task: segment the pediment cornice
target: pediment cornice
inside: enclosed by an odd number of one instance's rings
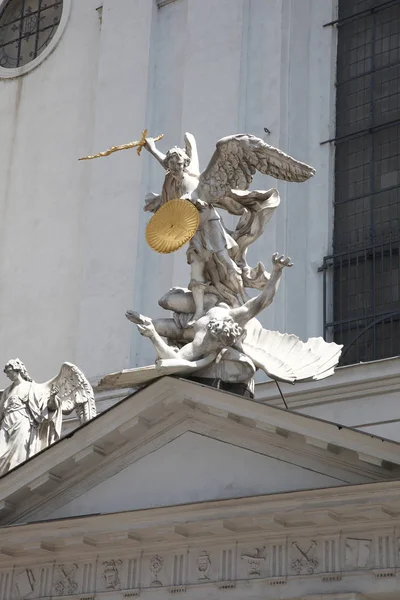
[[[188,431],[204,435],[282,460],[296,459],[296,465],[323,470],[326,474],[351,484],[395,479],[400,462],[400,448],[398,444],[288,411],[283,410],[186,381],[165,378],[130,396],[56,444],[15,469],[0,479],[0,522],[6,524],[44,516],[149,453]]]

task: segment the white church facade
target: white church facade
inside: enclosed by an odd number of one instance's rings
[[[0,0],[0,331],[0,363],[19,355],[36,381],[49,380],[66,360],[80,366],[94,388],[98,416],[84,423],[73,414],[64,421],[61,439],[0,477],[0,600],[119,600],[141,596],[153,600],[179,595],[182,599],[327,600],[395,600],[400,595],[400,358],[398,349],[398,250],[396,233],[400,161],[399,113],[400,3],[369,0]],[[137,387],[131,369],[154,363],[154,349],[124,317],[128,308],[159,318],[163,313],[158,301],[172,286],[188,286],[189,272],[184,249],[168,255],[157,254],[146,244],[145,229],[150,215],[142,210],[147,192],[162,189],[162,173],[147,154],[129,150],[88,162],[78,159],[140,138],[145,127],[152,137],[164,134],[158,145],[162,151],[182,143],[186,130],[196,136],[201,168],[205,168],[219,138],[245,131],[316,169],[315,177],[299,185],[255,174],[252,189],[278,188],[282,200],[264,233],[249,250],[249,261],[268,263],[275,250],[292,257],[294,267],[285,271],[275,300],[259,318],[266,329],[294,333],[303,340],[320,336],[344,345],[343,360],[332,377],[298,384],[278,383],[257,374],[254,399],[176,376],[166,376]]]

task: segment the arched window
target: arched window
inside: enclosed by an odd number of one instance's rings
[[[62,34],[58,31],[64,18],[65,5],[70,3],[63,0],[4,0],[0,2],[0,77],[7,76],[4,70],[10,70],[14,76],[27,72],[32,62],[32,69],[40,62],[38,57],[45,58],[51,50],[57,38]]]

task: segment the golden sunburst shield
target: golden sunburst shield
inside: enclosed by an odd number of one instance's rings
[[[175,199],[167,202],[159,208],[150,220],[146,229],[146,240],[149,246],[158,253],[171,253],[179,249],[193,237],[199,227],[200,217],[197,209],[189,200]]]

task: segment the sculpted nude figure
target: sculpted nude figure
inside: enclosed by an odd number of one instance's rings
[[[272,302],[278,287],[283,268],[292,266],[291,259],[274,253],[272,259],[273,269],[268,283],[258,296],[249,300],[239,307],[231,308],[226,303],[221,303],[207,311],[205,315],[196,321],[193,327],[193,341],[186,344],[180,349],[176,349],[168,345],[158,333],[152,320],[132,311],[126,313],[127,318],[136,324],[140,333],[144,336],[149,338],[153,344],[159,359],[179,359],[183,366],[188,362],[192,363],[204,359],[203,366],[214,360],[220,352],[232,346],[241,352],[241,343],[245,335],[245,325],[254,318]]]

